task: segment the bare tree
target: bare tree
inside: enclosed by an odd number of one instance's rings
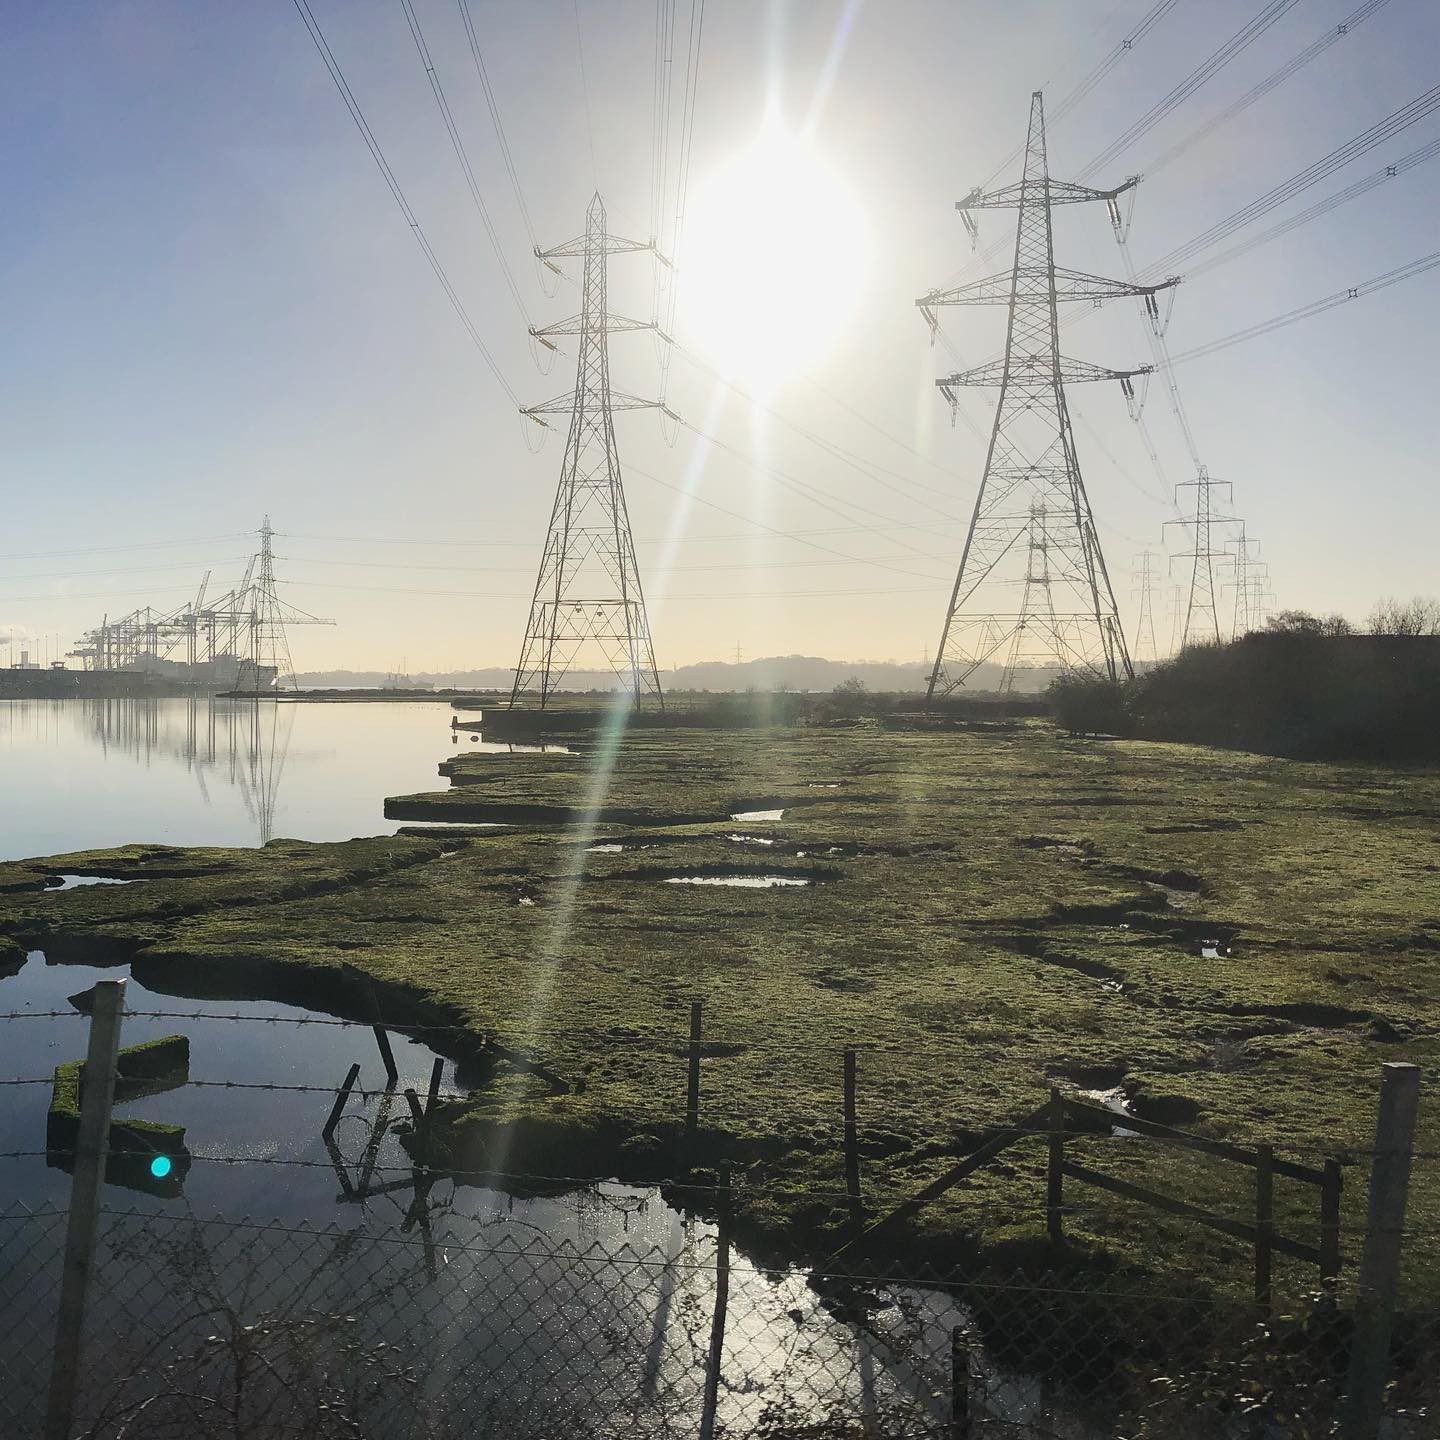
[[[1392,636],[1440,636],[1440,599],[1418,596],[1403,602],[1394,597],[1387,597],[1379,602],[1368,618],[1367,624],[1370,634]]]

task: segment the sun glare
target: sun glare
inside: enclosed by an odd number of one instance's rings
[[[870,253],[864,213],[849,189],[806,141],[777,127],[768,125],[750,146],[709,177],[694,196],[686,220],[679,302],[691,331],[725,374],[763,389],[773,388],[826,353],[850,317]]]

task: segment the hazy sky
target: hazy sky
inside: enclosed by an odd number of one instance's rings
[[[0,64],[6,222],[0,236],[0,463],[4,466],[0,626],[62,637],[141,604],[178,606],[211,568],[213,591],[238,581],[262,514],[271,513],[288,599],[340,623],[291,635],[297,666],[431,669],[514,664],[564,444],[558,428],[538,455],[424,261],[289,0],[12,4]],[[990,176],[1023,139],[1031,89],[1058,103],[1150,8],[1151,0],[710,1],[705,6],[691,173],[692,201],[772,115],[812,131],[815,154],[852,197],[864,243],[813,247],[842,323],[829,346],[757,409],[677,355],[669,404],[781,479],[683,435],[669,449],[653,413],[620,416],[617,431],[661,666],[743,653],[917,659],[935,647],[983,457],[988,398],[973,393],[954,429],[932,379],[957,361],[929,338],[912,301],[971,260],[954,201]],[[1435,360],[1440,270],[1176,370],[1201,455],[1260,544],[1280,604],[1363,614],[1379,594],[1436,592]],[[576,236],[597,183],[618,233],[649,238],[655,6],[650,0],[579,0],[585,87],[572,0],[469,0],[540,243]],[[1440,6],[1392,0],[1338,44],[1140,186],[1129,249],[1141,268],[1410,102],[1435,83]],[[569,389],[566,361],[541,375],[452,151],[399,0],[311,0],[315,14],[436,253],[518,397],[531,404]],[[1440,158],[1178,289],[1168,340],[1175,354],[1427,255],[1438,235]],[[1052,174],[1074,176],[1262,7],[1261,0],[1182,0],[1049,135]],[[1081,460],[1124,616],[1132,618],[1131,563],[1176,512],[1116,388],[1105,384],[1073,393]],[[543,295],[453,0],[413,2],[528,312],[541,325],[576,308],[574,285]],[[1361,0],[1298,0],[1252,46],[1090,182],[1111,183],[1139,171],[1358,7]],[[1117,367],[1150,359],[1136,305],[1125,301],[1073,327],[1066,352]],[[1078,206],[1056,218],[1059,263],[1118,276],[1124,267],[1102,207]],[[1437,113],[1258,222],[1261,229],[1440,136]],[[656,343],[639,334],[611,340],[614,383],[647,396],[659,384]],[[944,331],[967,364],[988,358],[1003,339],[1001,313],[953,310]],[[1184,445],[1158,385],[1144,411],[1167,482],[1192,477]],[[650,261],[612,261],[612,308],[649,317]],[[708,364],[716,335],[681,273],[676,338]],[[982,247],[1011,232],[1011,214],[982,216]],[[776,234],[780,296],[799,262]],[[730,218],[765,238],[767,216]],[[681,55],[691,5],[679,0]]]

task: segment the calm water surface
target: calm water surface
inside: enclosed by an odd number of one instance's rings
[[[470,746],[478,737],[450,731],[451,708],[444,702],[315,703],[206,699],[0,701],[0,859],[24,858],[120,844],[257,845],[277,836],[320,841],[393,833],[398,825],[382,816],[387,795],[443,788],[436,766],[446,755]]]

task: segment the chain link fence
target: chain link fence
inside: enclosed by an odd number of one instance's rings
[[[364,1220],[349,1228],[106,1209],[100,1218],[71,1436],[94,1440],[293,1436],[441,1440],[457,1437],[771,1437],[776,1440],[935,1436],[953,1440],[1188,1440],[1211,1436],[1313,1438],[1337,1434],[1352,1316],[1333,1297],[1301,1296],[1262,1318],[1251,1304],[1105,1278],[767,1269],[731,1253],[722,1228],[676,1218],[665,1246],[588,1245],[438,1216],[427,1234]],[[42,1434],[66,1221],[64,1211],[12,1209],[0,1216],[0,1424],[17,1440]],[[1440,1370],[1440,1313],[1397,1315],[1384,1433],[1391,1440],[1433,1437]]]

